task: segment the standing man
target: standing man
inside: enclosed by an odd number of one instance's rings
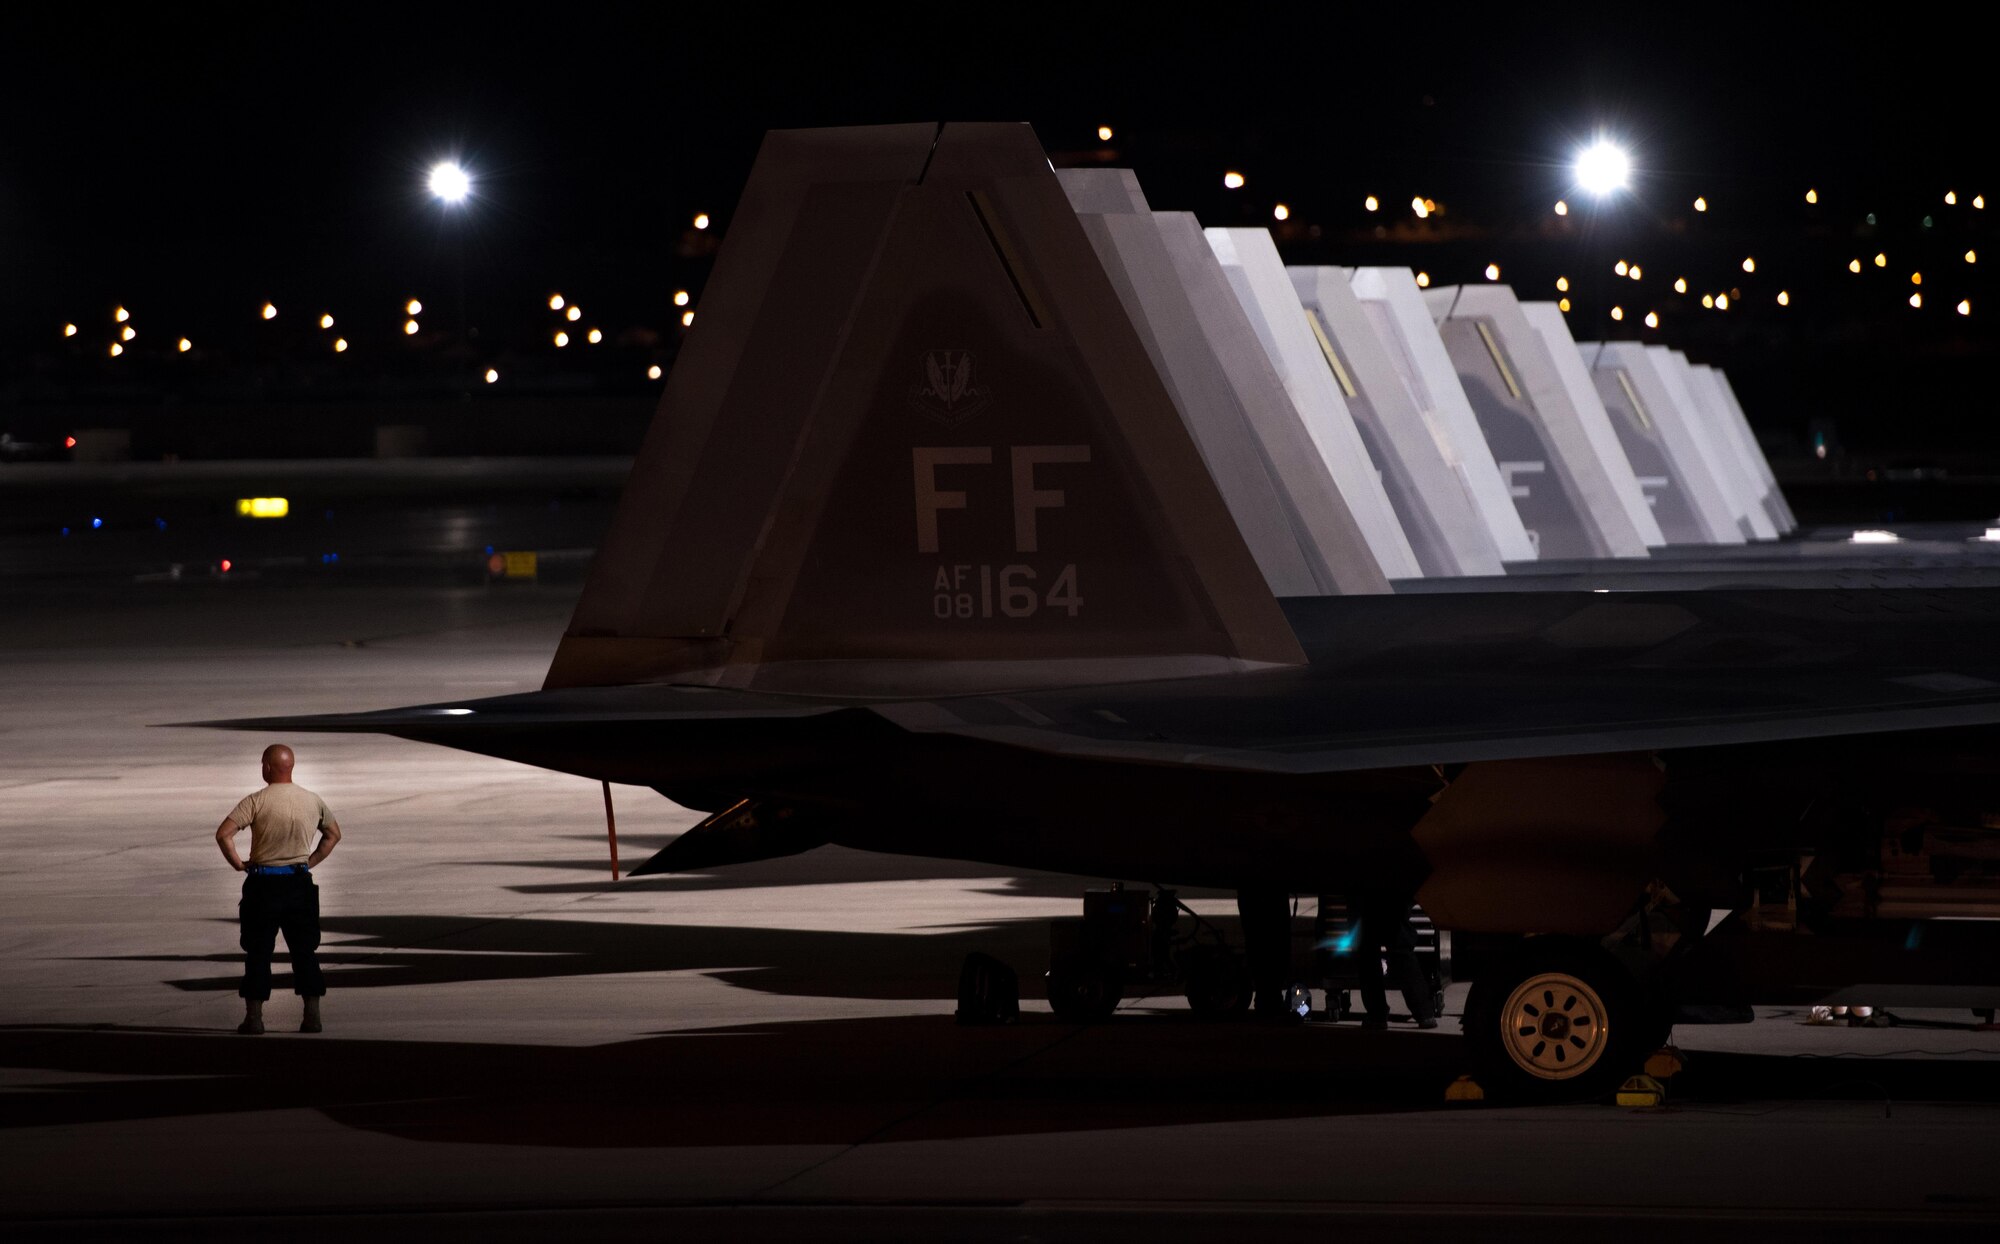
[[[247,1005],[238,1033],[258,1036],[265,1031],[261,1010],[271,991],[271,963],[277,935],[282,932],[293,962],[295,990],[304,998],[304,1017],[299,1032],[316,1033],[322,1030],[320,1003],[326,989],[316,952],[320,939],[318,893],[309,871],[331,854],[342,835],[338,824],[320,796],[293,783],[294,754],[289,747],[274,743],[262,752],[261,767],[265,787],[243,798],[217,828],[215,841],[232,868],[246,874],[239,908],[240,944],[246,955],[244,981],[238,992]],[[234,837],[244,829],[251,831],[251,852],[247,864],[238,854]]]
[[[1411,898],[1402,894],[1378,892],[1349,897],[1359,921],[1355,945],[1359,992],[1364,1006],[1363,1028],[1385,1029],[1389,1022],[1387,987],[1391,983],[1398,989],[1417,1027],[1430,1030],[1438,1026],[1430,990],[1425,983],[1415,955],[1416,935],[1410,919]]]

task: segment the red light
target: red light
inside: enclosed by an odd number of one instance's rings
[[[75,436],[66,436],[64,444],[64,448],[74,448],[77,443]]]
[[[221,560],[220,565],[220,571],[226,573],[230,571],[232,567],[232,562],[226,558]]]

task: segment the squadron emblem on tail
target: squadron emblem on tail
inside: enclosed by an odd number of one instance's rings
[[[939,349],[927,351],[923,358],[924,383],[911,386],[910,402],[913,409],[949,427],[958,427],[991,403],[991,388],[974,385],[974,355],[968,350]]]

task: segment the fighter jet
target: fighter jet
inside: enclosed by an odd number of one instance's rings
[[[1993,841],[2000,739],[2000,591],[1274,595],[1071,202],[1028,127],[1008,124],[923,124],[771,133],[763,145],[686,344],[540,692],[350,714],[207,723],[246,730],[382,733],[656,791],[711,816],[662,852],[657,868],[707,868],[829,844],[1241,893],[1253,975],[1287,950],[1254,931],[1293,894],[1410,895],[1479,962],[1464,1021],[1468,1055],[1489,1092],[1586,1094],[1624,1077],[1689,1008],[1820,1002],[2000,1004]],[[1118,1002],[1116,965],[1068,962],[1050,976],[1057,1013],[1084,1016]]]

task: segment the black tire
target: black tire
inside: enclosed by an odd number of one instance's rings
[[[1241,1014],[1249,1008],[1252,998],[1252,989],[1247,967],[1240,955],[1226,950],[1202,948],[1187,952],[1182,961],[1184,992],[1190,1011],[1198,1016],[1216,1018]]]
[[[1641,1068],[1644,1060],[1663,1040],[1667,1030],[1663,1012],[1626,969],[1597,946],[1576,939],[1546,936],[1531,938],[1472,985],[1463,1022],[1473,1075],[1491,1097],[1502,1100],[1543,1101],[1590,1099],[1609,1092]]]
[[[1080,957],[1067,957],[1051,964],[1045,979],[1046,993],[1051,1009],[1058,1018],[1074,1023],[1094,1023],[1109,1017],[1122,999],[1122,978],[1115,970]]]

